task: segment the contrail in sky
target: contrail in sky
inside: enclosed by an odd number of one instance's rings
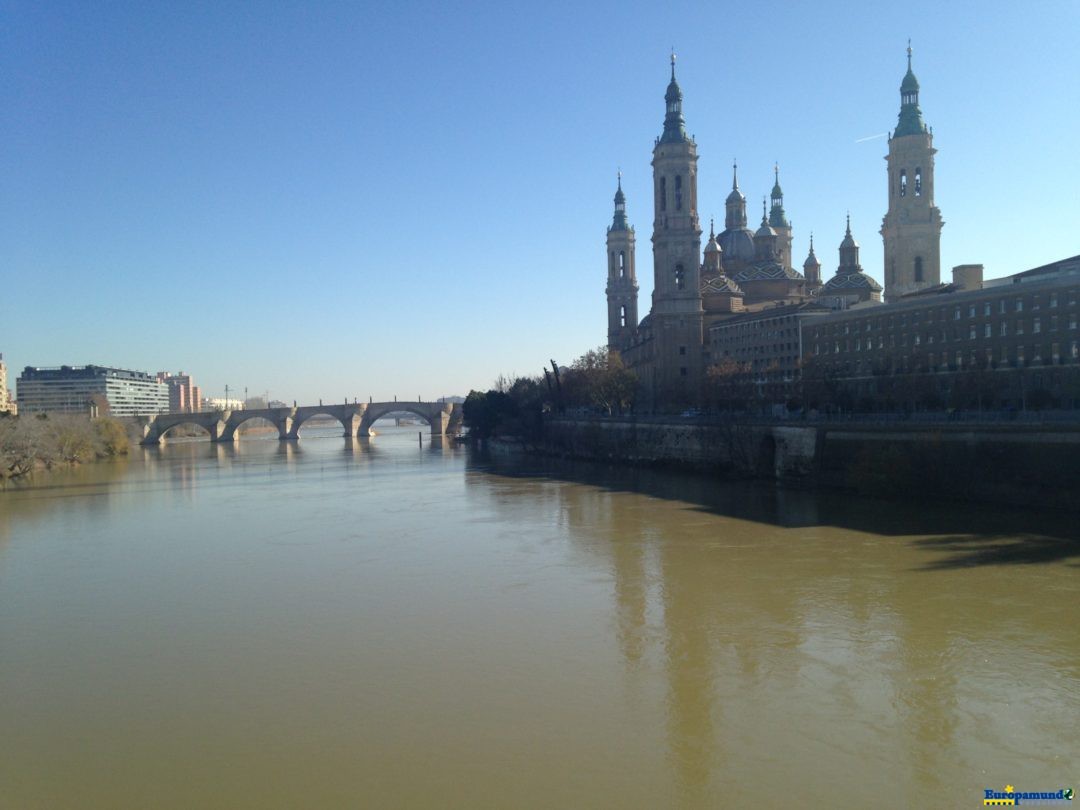
[[[855,143],[859,143],[883,137],[885,137],[886,133],[879,133],[874,135],[869,136],[858,139],[855,140]]]

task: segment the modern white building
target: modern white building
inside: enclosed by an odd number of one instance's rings
[[[18,406],[25,413],[101,413],[103,405],[107,405],[109,415],[120,417],[151,415],[169,412],[169,388],[148,373],[93,365],[80,367],[66,366],[47,368],[26,366],[17,381]]]

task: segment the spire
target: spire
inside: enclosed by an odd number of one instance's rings
[[[713,217],[710,217],[710,241],[715,240],[714,222]]]
[[[907,50],[907,71],[900,86],[901,104],[897,127],[893,134],[893,137],[924,133],[925,129],[922,119],[918,96],[920,87],[919,83],[912,70],[912,50],[909,38]]]
[[[764,195],[762,198],[762,226],[766,226],[769,224],[766,212],[766,198]]]
[[[682,93],[675,77],[675,54],[673,49],[671,56],[671,79],[665,95],[666,109],[664,130],[659,142],[665,143],[684,142],[689,140],[685,128],[685,121],[682,114]]]
[[[840,261],[838,271],[839,274],[853,273],[862,271],[859,261],[859,246],[852,236],[850,225],[850,213],[848,213],[845,236],[839,248],[839,255]]]
[[[771,194],[771,200],[772,206],[769,218],[769,223],[775,228],[790,228],[783,206],[783,193],[779,183],[778,172],[778,163],[774,163],[774,184]]]
[[[737,161],[733,163],[733,174],[732,191],[728,196],[726,201],[729,206],[736,203],[745,205],[745,198],[741,193],[739,189],[737,175]],[[733,226],[727,224],[729,228]],[[745,219],[745,214],[743,218]]]
[[[804,262],[804,267],[820,267],[820,263],[817,259],[814,249],[813,238],[812,232],[810,235],[810,244],[808,256]]]
[[[617,174],[617,190],[614,199],[614,213],[613,222],[610,230],[628,230],[629,226],[627,220],[625,208],[625,196],[621,186],[621,169]]]

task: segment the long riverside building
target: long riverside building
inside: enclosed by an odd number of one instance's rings
[[[17,382],[17,394],[20,411],[24,413],[90,413],[95,405],[104,400],[111,415],[121,417],[164,413],[169,411],[169,389],[149,373],[92,365],[82,367],[63,366],[53,368],[25,367]]]

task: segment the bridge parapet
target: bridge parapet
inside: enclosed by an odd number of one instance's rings
[[[280,440],[294,441],[299,439],[299,431],[305,422],[316,416],[329,416],[342,423],[345,437],[370,437],[373,423],[390,413],[405,412],[413,414],[428,422],[432,435],[442,435],[459,431],[462,423],[462,407],[460,403],[409,401],[397,402],[325,404],[310,406],[171,414],[160,414],[150,419],[144,427],[142,444],[151,445],[160,443],[167,431],[182,424],[193,424],[207,429],[213,442],[231,442],[236,440],[238,428],[245,422],[254,418],[262,418],[276,426]]]

